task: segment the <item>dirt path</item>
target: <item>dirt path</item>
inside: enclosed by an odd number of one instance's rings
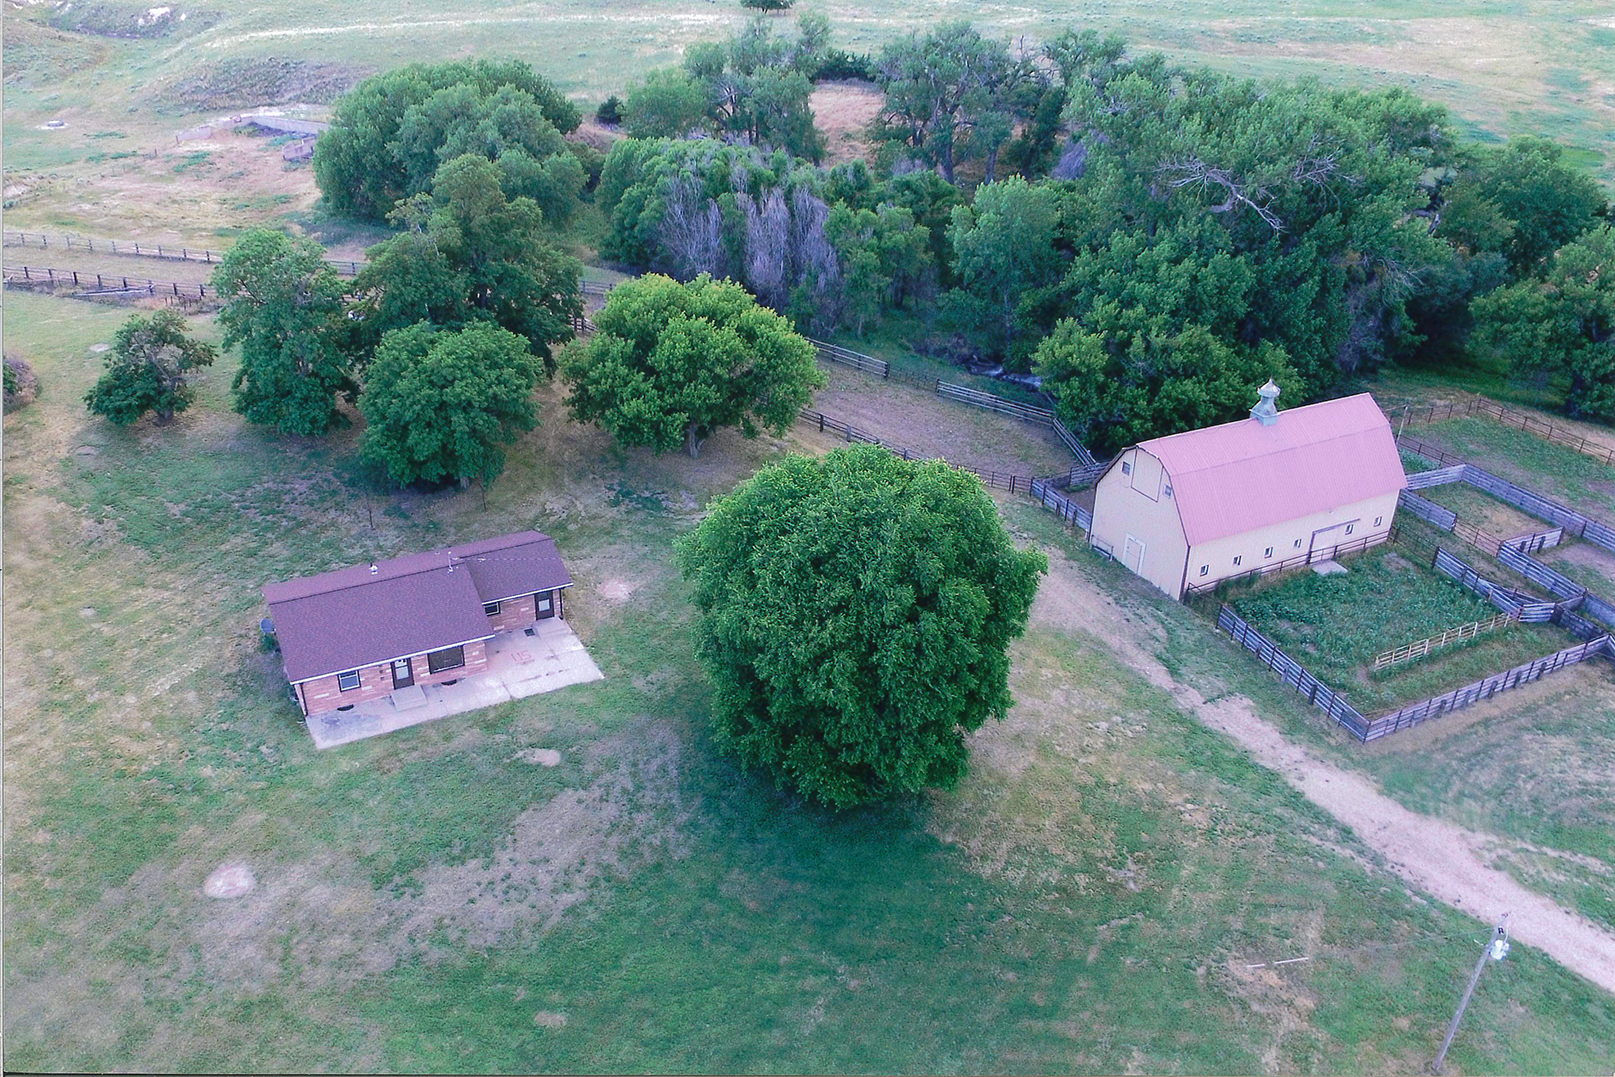
[[[1167,692],[1202,723],[1238,741],[1260,764],[1273,770],[1381,854],[1401,878],[1439,900],[1490,923],[1509,912],[1511,934],[1607,990],[1615,992],[1615,934],[1526,887],[1506,873],[1488,866],[1490,850],[1512,846],[1508,840],[1410,811],[1381,792],[1370,779],[1322,760],[1284,738],[1279,730],[1258,715],[1248,698],[1234,694],[1209,701],[1192,687],[1178,682],[1154,655],[1149,639],[1155,628],[1142,613],[1125,610],[1087,580],[1070,562],[1051,551],[1050,573],[1042,585],[1033,614],[1033,619],[1101,636],[1127,665]]]

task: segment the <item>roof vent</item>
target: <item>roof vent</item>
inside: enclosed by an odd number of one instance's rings
[[[373,561],[369,566],[369,571],[371,575],[375,575],[379,573],[378,565]]]
[[[1250,415],[1264,426],[1273,426],[1277,421],[1278,415],[1275,402],[1281,390],[1270,378],[1258,391],[1260,399],[1259,403],[1251,409]]]

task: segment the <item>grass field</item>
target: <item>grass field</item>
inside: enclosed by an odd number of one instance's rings
[[[1445,450],[1488,471],[1591,516],[1615,524],[1615,468],[1589,456],[1521,430],[1481,418],[1466,418],[1413,426],[1407,431],[1411,436]]]
[[[1310,571],[1292,572],[1225,599],[1241,616],[1368,716],[1424,699],[1570,645],[1575,640],[1553,626],[1513,624],[1433,653],[1427,658],[1374,674],[1372,665],[1375,655],[1496,614],[1497,608],[1430,569],[1412,546],[1384,545],[1344,560],[1348,573],[1326,577]]]
[[[196,9],[175,5],[162,33],[133,26],[145,7],[115,1],[61,13],[44,6],[8,13],[6,41],[5,194],[9,226],[202,241],[260,221],[304,221],[313,210],[305,168],[289,169],[266,140],[229,138],[175,145],[175,131],[258,105],[323,107],[341,87],[374,71],[404,63],[483,55],[513,55],[529,60],[580,101],[591,106],[655,66],[675,61],[691,43],[721,37],[745,22],[738,5],[632,0],[605,6],[574,0],[426,3],[398,0],[349,14],[309,0],[266,6],[226,0]],[[1345,5],[1336,0],[1305,0],[1279,11],[1253,0],[1089,3],[1059,0],[1031,7],[986,7],[945,0],[917,9],[897,3],[826,0],[811,5],[830,16],[839,46],[873,51],[896,35],[952,17],[969,17],[986,31],[1035,42],[1072,23],[1123,33],[1135,47],[1254,76],[1313,76],[1339,86],[1402,87],[1448,104],[1462,132],[1491,141],[1521,132],[1559,137],[1607,180],[1615,179],[1609,132],[1615,128],[1615,26],[1598,0],[1458,0],[1436,9],[1402,0]],[[64,129],[42,129],[51,118],[68,122]]]
[[[957,790],[841,817],[811,811],[718,760],[707,737],[683,590],[669,572],[670,550],[705,501],[795,442],[715,437],[699,461],[626,453],[566,421],[547,390],[544,426],[524,440],[484,507],[476,491],[429,496],[368,491],[351,481],[352,431],[318,441],[270,437],[223,410],[230,360],[207,373],[196,408],[170,427],[115,431],[86,417],[78,401],[123,310],[14,293],[7,337],[41,372],[41,400],[5,420],[5,617],[17,660],[6,663],[6,1064],[27,1068],[560,1070],[1409,1071],[1428,1058],[1466,973],[1480,924],[1409,894],[1347,834],[1112,658],[1104,638],[1040,614],[1014,652],[1015,710],[975,739],[973,771]],[[607,680],[316,755],[256,638],[262,581],[526,525],[556,534],[579,585],[567,608]],[[1464,1073],[1607,1070],[1615,1001],[1521,945],[1477,997],[1452,1059]],[[252,863],[260,886],[236,903],[202,898],[201,879],[233,858]],[[1006,509],[1020,539],[1060,551],[1069,541],[1051,516],[1017,502]],[[1137,582],[1073,549],[1074,569],[1129,595]],[[563,753],[553,770],[521,761],[533,745]],[[1319,959],[1274,971],[1246,965],[1304,953]]]

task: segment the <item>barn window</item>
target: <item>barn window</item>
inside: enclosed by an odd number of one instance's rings
[[[1347,524],[1345,530],[1345,534],[1349,535],[1353,533],[1354,529],[1354,524]]]
[[[464,646],[455,646],[427,654],[429,672],[433,674],[465,665],[464,652]]]
[[[1233,559],[1233,564],[1237,566],[1241,565],[1242,561],[1242,556],[1236,555]]]
[[[1202,565],[1199,571],[1199,575],[1203,577],[1208,574],[1209,566],[1207,565]]]
[[[1266,558],[1272,558],[1274,551],[1274,547],[1268,547],[1265,549],[1264,556]]]
[[[1375,526],[1377,527],[1381,525],[1383,520],[1383,516],[1375,517]]]
[[[1131,474],[1131,464],[1128,462],[1124,462],[1121,467],[1123,474]]]
[[[1163,490],[1164,496],[1170,498],[1172,495],[1173,489],[1171,485],[1166,485]]]
[[[1302,539],[1298,538],[1294,540],[1293,547],[1299,549],[1301,546]]]
[[[501,603],[497,601],[489,603],[484,603],[483,607],[485,615],[492,617],[500,613]]]
[[[338,686],[340,691],[345,691],[357,689],[361,686],[360,670],[355,670],[338,673]]]

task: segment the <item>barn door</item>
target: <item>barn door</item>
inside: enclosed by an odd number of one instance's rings
[[[1123,555],[1122,559],[1124,566],[1136,574],[1143,576],[1142,565],[1146,548],[1146,544],[1128,533],[1125,538]]]

